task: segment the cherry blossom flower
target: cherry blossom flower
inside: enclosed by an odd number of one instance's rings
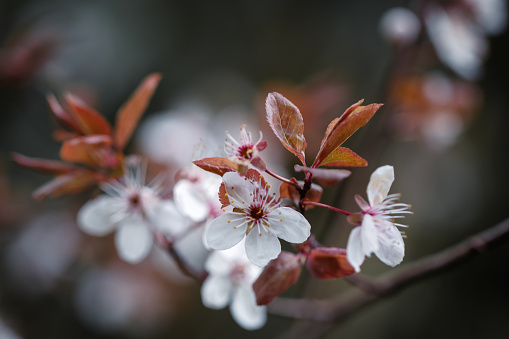
[[[246,131],[246,125],[242,125],[240,129],[241,136],[240,137],[240,143],[233,138],[227,130],[226,133],[229,139],[225,139],[225,144],[224,148],[228,158],[238,164],[238,170],[241,175],[245,175],[248,169],[248,165],[250,164],[262,171],[265,170],[266,166],[263,160],[259,157],[258,153],[266,148],[267,144],[266,142],[262,141],[262,133],[260,130],[260,139],[255,143],[253,143],[251,133]]]
[[[86,203],[80,210],[77,217],[78,227],[87,234],[98,236],[106,235],[116,229],[115,238],[115,244],[120,258],[130,263],[137,263],[143,260],[149,253],[154,242],[153,231],[157,230],[167,235],[179,233],[186,223],[180,220],[184,218],[170,200],[161,200],[157,189],[144,185],[145,175],[143,169],[139,167],[134,170],[130,170],[122,179],[105,184],[101,188],[108,193]]]
[[[269,194],[270,186],[265,184],[262,180],[255,182],[234,172],[224,173],[223,181],[228,199],[234,210],[224,214],[213,220],[206,232],[205,238],[211,249],[220,250],[231,248],[246,237],[245,245],[248,258],[256,265],[263,266],[278,256],[281,251],[281,246],[278,238],[294,243],[302,243],[310,236],[310,224],[300,213],[288,207],[281,207],[275,196]]]
[[[232,316],[237,323],[246,330],[254,330],[262,327],[266,321],[267,315],[265,306],[258,306],[256,303],[256,297],[252,287],[253,283],[262,272],[262,268],[251,263],[246,255],[244,243],[240,243],[235,246],[227,250],[214,252],[210,255],[205,264],[205,268],[210,274],[201,287],[202,302],[206,307],[214,309],[220,309],[229,304]]]
[[[352,230],[349,237],[347,247],[347,259],[358,273],[366,255],[369,257],[373,252],[383,262],[388,265],[393,267],[399,264],[403,260],[404,254],[404,244],[402,235],[396,226],[401,227],[407,227],[392,220],[405,217],[397,214],[411,214],[410,205],[396,202],[400,198],[400,194],[395,194],[387,195],[394,179],[394,170],[392,166],[387,165],[378,168],[371,176],[367,189],[368,203],[360,196],[356,195],[355,200],[363,212],[349,216],[349,222],[360,225]]]

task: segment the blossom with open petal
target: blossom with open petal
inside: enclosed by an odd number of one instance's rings
[[[248,165],[250,164],[262,171],[265,170],[266,166],[263,160],[259,157],[259,153],[266,148],[267,144],[266,142],[262,141],[262,133],[260,130],[260,139],[255,143],[253,143],[251,133],[246,131],[246,125],[242,125],[240,131],[241,135],[239,144],[226,130],[227,139],[225,139],[225,144],[224,148],[228,158],[238,164],[238,170],[241,175],[245,175],[248,169]]]
[[[137,263],[143,260],[149,253],[155,240],[152,233],[156,229],[165,234],[177,234],[185,223],[178,220],[183,219],[172,201],[160,199],[157,189],[144,185],[144,172],[139,167],[135,171],[131,171],[118,181],[113,181],[102,186],[103,190],[107,193],[87,202],[79,211],[77,217],[77,223],[81,230],[91,235],[100,236],[106,235],[116,229],[115,238],[115,244],[120,258],[130,263]]]
[[[245,247],[243,243],[239,243],[231,249],[213,252],[206,261],[205,268],[209,274],[201,288],[202,301],[205,306],[214,309],[221,309],[230,304],[230,311],[235,321],[243,328],[249,330],[254,330],[260,328],[265,324],[267,317],[265,306],[258,306],[256,303],[256,297],[252,287],[254,282],[262,272],[262,268],[251,263],[248,259],[245,252]]]
[[[367,189],[368,203],[360,196],[356,194],[355,199],[362,211],[358,214],[351,215],[348,221],[360,225],[352,230],[349,237],[347,247],[347,259],[358,273],[366,255],[369,257],[373,252],[383,262],[390,266],[396,266],[403,260],[404,254],[404,243],[401,233],[396,226],[403,227],[407,226],[394,222],[394,219],[405,217],[399,214],[412,214],[409,210],[410,205],[396,202],[400,199],[400,194],[395,194],[387,195],[394,179],[394,170],[392,166],[387,165],[379,168],[372,173]]]
[[[206,240],[211,249],[222,250],[231,248],[245,238],[246,253],[249,259],[258,266],[265,266],[271,259],[275,259],[281,251],[281,246],[278,238],[294,243],[302,243],[309,237],[311,225],[299,212],[287,207],[281,207],[274,195],[269,195],[269,185],[265,186],[262,181],[255,182],[234,172],[224,173],[223,181],[229,202],[233,207],[233,211],[226,213],[213,220],[206,232]]]

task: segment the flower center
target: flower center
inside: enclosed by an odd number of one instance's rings
[[[263,207],[259,206],[254,206],[254,207],[250,209],[249,214],[250,218],[254,220],[255,221],[257,221],[264,218],[265,214]]]
[[[229,277],[230,278],[232,282],[239,284],[246,280],[246,273],[245,266],[241,264],[238,263],[234,265],[234,266],[230,272]]]
[[[139,193],[138,192],[131,194],[128,198],[129,206],[134,209],[137,209],[141,207],[141,198]]]
[[[248,145],[244,145],[240,147],[239,146],[238,153],[239,157],[243,159],[250,159],[252,158],[254,153],[253,147],[254,146],[250,144]]]

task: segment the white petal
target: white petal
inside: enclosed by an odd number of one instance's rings
[[[89,201],[79,210],[77,217],[77,223],[80,229],[84,232],[91,235],[100,236],[104,235],[112,231],[115,226],[115,224],[109,220],[113,214],[119,210],[115,208],[119,200],[106,195],[103,195],[95,199]]]
[[[231,296],[232,284],[230,279],[226,276],[210,275],[205,281],[202,286],[201,289],[202,302],[206,307],[214,309],[220,309],[224,307],[229,303]]]
[[[360,267],[364,261],[365,255],[362,248],[361,233],[361,226],[354,228],[350,233],[347,245],[347,258],[349,262],[355,270],[356,272],[360,272]]]
[[[369,200],[371,206],[381,203],[387,196],[391,186],[394,180],[394,168],[388,164],[384,166],[380,167],[373,172],[370,179],[367,189],[368,200]]]
[[[282,207],[274,210],[268,216],[271,230],[275,232],[278,237],[291,243],[301,243],[307,240],[310,234],[310,225],[306,218],[300,213],[288,207]]]
[[[173,190],[175,203],[182,212],[183,213],[194,221],[197,222],[205,220],[209,214],[209,208],[208,201],[199,187],[188,180],[179,180]]]
[[[125,261],[134,264],[140,262],[147,256],[151,249],[153,242],[153,237],[145,222],[138,218],[131,218],[123,221],[119,224],[119,228],[115,235],[115,244],[120,258]]]
[[[254,190],[254,185],[249,180],[244,177],[240,176],[237,172],[228,172],[223,175],[223,181],[225,185],[226,190],[230,198],[231,198],[235,201],[240,203],[245,206],[252,202],[252,194]]]
[[[179,234],[188,229],[191,224],[191,220],[182,214],[171,200],[163,200],[158,203],[150,209],[149,216],[150,220],[155,227],[166,235],[169,236],[175,236]]]
[[[197,271],[203,271],[205,263],[209,254],[210,253],[208,249],[204,247],[203,240],[203,228],[194,228],[185,233],[185,235],[180,237],[174,245],[175,250],[186,260],[186,264],[193,269]]]
[[[404,255],[404,243],[401,234],[397,228],[392,225],[383,231],[379,232],[379,241],[380,245],[378,250],[374,252],[378,258],[384,263],[388,265],[393,267],[401,263],[403,259]]]
[[[259,266],[265,266],[270,260],[274,259],[278,256],[281,251],[281,245],[275,233],[274,232],[268,233],[262,229],[260,234],[256,226],[255,228],[250,231],[246,238],[246,252],[247,256],[251,262]]]
[[[366,213],[363,217],[361,228],[361,236],[362,248],[365,255],[369,257],[371,253],[376,252],[379,248],[379,241],[378,237],[379,235],[379,231],[376,226],[372,216]]]
[[[255,295],[251,285],[241,285],[236,290],[233,297],[233,300],[230,306],[230,310],[233,318],[240,326],[247,330],[253,330],[261,328],[266,323],[267,317],[266,307],[257,305]]]
[[[213,220],[206,232],[205,238],[207,243],[212,249],[219,250],[224,250],[232,247],[241,241],[245,235],[247,227],[247,223],[241,225],[244,221],[244,219],[238,220],[241,216],[240,214],[232,213],[226,213]]]

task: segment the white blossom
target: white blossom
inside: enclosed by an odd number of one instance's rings
[[[201,288],[202,303],[207,307],[214,309],[221,309],[228,305],[233,318],[241,327],[248,330],[252,330],[260,328],[265,324],[267,317],[265,306],[258,306],[256,303],[256,297],[252,287],[253,283],[262,272],[262,268],[251,263],[247,257],[245,251],[245,247],[243,243],[239,243],[231,249],[213,252],[206,261],[205,268],[209,274]]]
[[[88,202],[78,211],[77,222],[81,230],[90,235],[103,236],[115,230],[115,245],[120,258],[130,263],[137,263],[143,260],[149,253],[154,242],[153,231],[157,230],[167,235],[172,235],[180,232],[185,225],[184,218],[179,212],[171,201],[161,199],[157,189],[144,185],[145,173],[139,166],[136,170],[131,170],[118,181],[113,181],[102,186],[106,193]]]
[[[269,186],[264,186],[261,181],[254,182],[245,177],[241,177],[237,172],[230,172],[223,175],[223,181],[228,199],[234,210],[226,213],[213,220],[206,232],[206,240],[211,249],[222,250],[231,248],[245,238],[246,253],[249,259],[257,265],[264,266],[271,260],[277,257],[281,251],[281,246],[278,238],[294,243],[302,243],[310,236],[310,224],[300,213],[288,207],[281,207],[274,195],[269,195]]]
[[[410,205],[396,202],[400,198],[400,194],[395,194],[387,195],[394,179],[394,170],[392,166],[387,165],[379,168],[372,173],[367,190],[369,204],[363,198],[358,195],[355,196],[356,201],[362,211],[359,216],[357,213],[349,217],[350,222],[358,224],[356,218],[360,217],[360,226],[354,228],[351,232],[348,240],[347,249],[347,258],[349,262],[358,273],[365,257],[374,253],[381,261],[390,266],[396,266],[403,260],[404,254],[404,244],[402,235],[396,226],[405,227],[407,226],[394,222],[394,219],[405,217],[398,214],[409,214]]]
[[[263,171],[266,166],[263,160],[259,156],[259,152],[266,148],[267,143],[262,141],[262,133],[260,130],[260,139],[255,143],[253,143],[251,133],[246,131],[246,125],[242,125],[240,131],[240,143],[233,138],[227,130],[225,134],[229,137],[225,141],[225,151],[229,159],[238,164],[239,171],[243,176],[247,171],[249,163],[250,164]]]

